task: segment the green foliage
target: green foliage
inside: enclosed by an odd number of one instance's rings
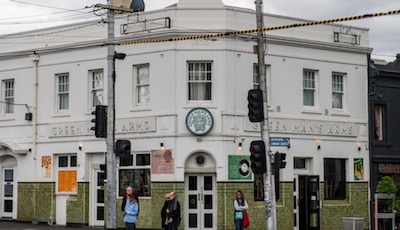
[[[377,193],[392,194],[396,195],[398,189],[392,177],[388,176],[383,176],[378,182],[378,184],[376,190]],[[387,207],[384,209],[391,212],[396,210],[400,210],[400,201],[398,200],[393,200],[395,201],[389,200],[388,200],[382,204]]]
[[[393,179],[389,176],[383,176],[378,182],[378,184],[376,190],[377,193],[396,194],[398,190],[396,185]]]

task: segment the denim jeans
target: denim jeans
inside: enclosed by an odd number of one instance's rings
[[[237,219],[234,220],[235,226],[235,230],[243,230],[243,228],[242,219],[236,220]]]

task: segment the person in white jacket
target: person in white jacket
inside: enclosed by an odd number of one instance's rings
[[[248,205],[243,195],[242,191],[238,190],[236,193],[236,198],[234,201],[234,205],[235,211],[234,216],[235,230],[244,230],[242,222],[243,220],[243,211],[248,209]]]

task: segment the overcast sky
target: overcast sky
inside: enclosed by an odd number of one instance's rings
[[[94,14],[90,12],[90,6],[97,3],[106,4],[108,0],[0,0],[1,4],[0,11],[0,35],[33,29],[51,26],[48,22],[67,23],[76,22],[80,20],[87,20],[97,18]],[[301,18],[313,20],[319,20],[334,19],[344,17],[391,11],[396,10],[400,10],[400,0],[304,0],[300,1],[296,0],[263,0],[264,12]],[[392,61],[400,50],[400,15],[377,17],[348,22],[344,24],[370,28],[370,46],[374,48],[373,53],[373,57]],[[145,0],[146,7],[146,11],[160,9],[178,2],[178,0]],[[222,0],[225,5],[237,6],[246,8],[255,9],[255,0]]]

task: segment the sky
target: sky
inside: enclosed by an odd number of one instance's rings
[[[107,0],[0,0],[1,4],[0,11],[0,36],[6,34],[64,24],[99,18],[92,11],[92,6],[98,3],[103,4],[107,4]],[[312,20],[324,20],[375,13],[400,10],[400,0],[304,0],[300,1],[296,0],[262,0],[264,13],[268,13]],[[400,52],[400,14],[395,15],[369,18],[360,20],[350,21],[342,24],[369,28],[370,46],[374,49],[372,53],[374,58],[392,61],[396,58],[396,54]],[[178,2],[178,0],[145,0],[145,11],[157,10]],[[225,5],[236,6],[255,10],[255,0],[221,0]]]

